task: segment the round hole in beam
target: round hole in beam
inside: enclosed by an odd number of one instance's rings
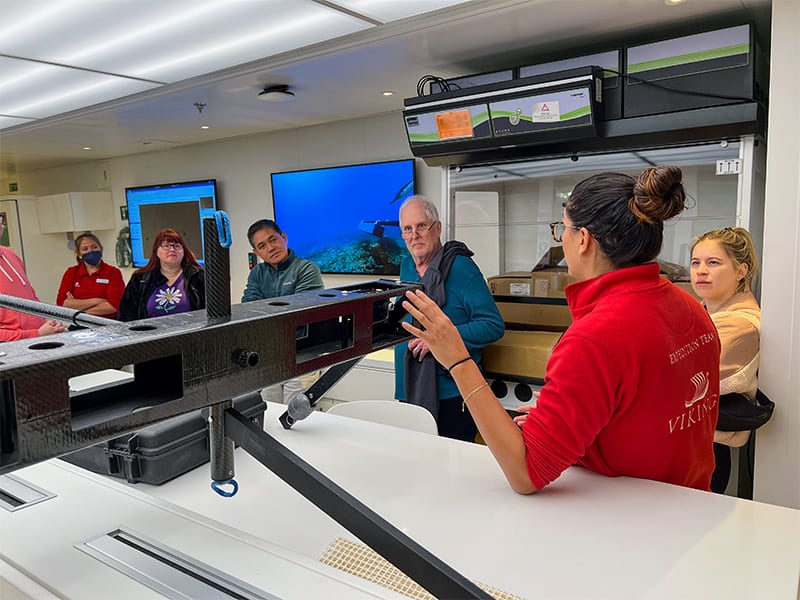
[[[58,348],[64,346],[64,343],[60,342],[50,341],[45,342],[40,342],[29,346],[29,349],[36,350],[42,350],[53,349]]]

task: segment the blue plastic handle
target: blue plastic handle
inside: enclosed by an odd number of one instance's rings
[[[221,496],[226,497],[231,497],[235,495],[238,491],[239,487],[237,482],[233,479],[219,482],[215,481],[211,481],[211,488],[217,493]],[[229,492],[221,487],[229,484],[232,488]]]
[[[227,214],[223,211],[219,210],[214,213],[220,245],[224,248],[229,248],[232,243],[232,239],[230,225],[230,220]]]

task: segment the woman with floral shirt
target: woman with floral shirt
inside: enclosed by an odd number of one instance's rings
[[[135,271],[127,285],[120,306],[120,320],[129,321],[197,310],[205,308],[205,290],[204,271],[197,261],[195,255],[178,232],[171,229],[163,229],[155,238],[149,262],[143,267]]]

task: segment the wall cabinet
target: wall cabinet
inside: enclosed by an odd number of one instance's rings
[[[113,202],[111,193],[107,191],[98,191],[94,192],[71,192],[39,197],[37,203],[40,229],[41,233],[79,232],[91,230],[103,230],[114,229],[116,225]]]

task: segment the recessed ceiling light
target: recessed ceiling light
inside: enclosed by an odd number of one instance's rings
[[[201,125],[201,129],[202,129],[206,130],[210,128],[210,126],[208,125]]]
[[[669,6],[670,6],[682,4],[687,0],[664,0],[664,3]]]
[[[84,149],[83,150],[87,151],[92,150],[92,147],[86,146],[82,148]]]
[[[382,94],[384,96],[390,96],[394,95],[394,92],[389,90],[385,90],[387,91],[383,91]]]

